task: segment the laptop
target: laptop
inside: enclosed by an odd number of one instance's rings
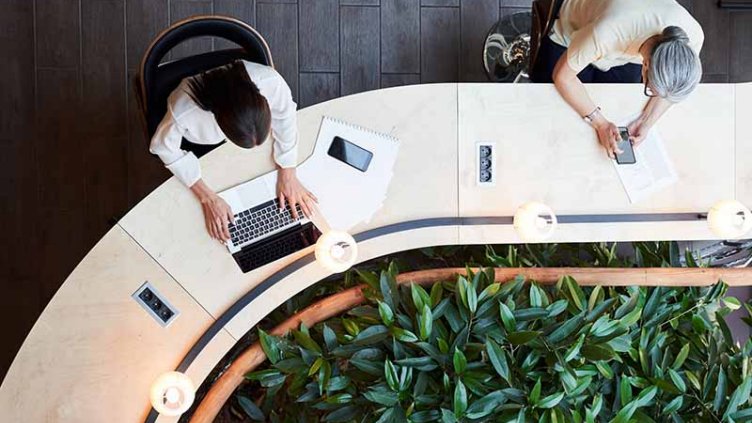
[[[276,196],[276,183],[277,171],[263,175],[217,194],[225,200],[232,209],[235,219],[229,226],[230,238],[225,244],[241,270],[245,273],[289,255],[314,244],[321,234],[312,221],[303,215],[301,208],[297,206],[298,219],[293,218],[289,204],[280,212],[279,201]]]

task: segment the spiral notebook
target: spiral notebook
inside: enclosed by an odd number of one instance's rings
[[[319,210],[331,228],[347,231],[361,222],[368,222],[381,207],[386,196],[399,149],[399,142],[395,137],[329,117],[323,117],[313,153],[298,169],[297,174],[302,184],[317,197]],[[365,173],[356,169],[329,155],[328,150],[336,135],[374,154]]]

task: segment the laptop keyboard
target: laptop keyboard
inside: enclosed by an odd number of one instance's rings
[[[229,230],[232,243],[236,246],[240,246],[260,237],[290,225],[303,218],[303,213],[299,205],[296,205],[298,216],[297,220],[293,218],[289,204],[280,212],[278,205],[278,200],[271,200],[253,208],[239,213],[235,215],[235,222],[229,224]]]
[[[301,225],[297,225],[267,238],[245,247],[240,251],[232,255],[243,272],[248,272],[254,269],[289,255],[309,246],[314,245],[316,241],[321,234],[311,222]]]

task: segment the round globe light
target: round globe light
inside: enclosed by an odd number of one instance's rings
[[[315,256],[318,263],[328,270],[334,273],[340,273],[345,271],[354,265],[357,258],[357,245],[353,237],[344,231],[332,230],[320,236],[316,243],[315,250]]]
[[[752,230],[752,212],[740,202],[735,200],[725,200],[715,204],[709,211],[707,216],[709,228],[717,236],[724,239],[731,239],[740,237]]]
[[[195,398],[195,386],[188,376],[179,372],[172,371],[162,374],[156,379],[152,385],[150,393],[150,400],[153,407],[159,414],[167,416],[178,416],[182,414],[190,408]]]
[[[557,225],[557,219],[552,209],[548,206],[539,202],[528,202],[519,207],[514,216],[513,225],[518,235],[526,242],[540,242],[549,238],[555,230]]]

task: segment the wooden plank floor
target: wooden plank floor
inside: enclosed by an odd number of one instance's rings
[[[131,82],[149,40],[170,23],[197,14],[215,13],[236,16],[259,29],[270,43],[277,68],[288,81],[301,107],[344,95],[382,87],[437,81],[484,81],[480,54],[486,30],[502,15],[529,9],[531,0],[4,0],[0,5],[0,52],[4,61],[0,69],[0,140],[4,153],[0,155],[2,207],[0,213],[3,252],[0,259],[3,294],[0,299],[3,340],[0,344],[0,378],[4,375],[17,350],[39,314],[71,270],[120,216],[169,176],[159,162],[147,153]],[[752,14],[717,10],[715,0],[681,0],[705,27],[706,41],[702,54],[707,82],[752,81]],[[225,48],[226,42],[204,38],[193,40],[171,53],[174,58],[214,48]]]

